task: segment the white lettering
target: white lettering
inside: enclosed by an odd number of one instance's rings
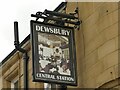
[[[53,75],[47,74],[37,73],[36,76],[38,77],[50,79],[55,79],[55,76]]]
[[[47,32],[48,33],[62,35],[69,36],[70,34],[70,30],[67,30],[53,27],[44,26],[36,25],[36,31]]]
[[[73,81],[75,80],[71,77],[63,76],[57,76],[58,81],[59,80],[69,81]]]

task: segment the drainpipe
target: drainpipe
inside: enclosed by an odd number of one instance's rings
[[[27,90],[28,90],[28,71],[27,73],[28,67],[28,60],[29,58],[27,54],[27,50],[24,49],[20,47],[19,42],[19,37],[18,26],[18,22],[16,20],[14,23],[14,37],[15,41],[14,42],[15,48],[19,51],[23,53],[23,57],[24,63],[23,61],[24,65],[24,89]]]

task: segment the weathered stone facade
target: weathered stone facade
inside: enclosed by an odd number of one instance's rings
[[[101,87],[112,88],[118,85],[118,82],[115,84],[117,85],[110,85],[108,84],[112,82],[119,81],[118,79],[120,75],[118,71],[118,66],[120,63],[119,61],[118,63],[118,49],[119,51],[118,42],[118,38],[120,33],[118,31],[118,15],[119,11],[118,4],[117,2],[69,2],[67,5],[67,13],[72,12],[78,7],[79,11],[79,19],[82,20],[82,24],[80,26],[80,30],[76,31],[76,43],[77,57],[78,85],[79,88],[83,87],[84,88],[97,88]]]
[[[120,8],[117,6],[119,6],[117,2],[68,2],[67,5],[66,9],[66,13],[70,13],[75,11],[74,10],[78,7],[79,13],[79,19],[83,21],[80,25],[80,29],[79,30],[75,30],[76,53],[77,61],[77,69],[78,85],[77,87],[73,87],[69,86],[67,87],[74,88],[112,88],[120,88],[120,73],[118,69],[119,65],[120,67],[120,62],[118,61],[119,49],[120,49],[118,45],[118,39],[120,35],[118,27],[119,23],[119,18],[118,16],[120,12],[119,11]],[[11,86],[11,80],[15,78],[16,77],[18,77],[18,81],[19,88],[23,88],[24,85],[23,80],[24,75],[23,72],[23,61],[22,56],[23,54],[19,52],[14,50],[15,51],[13,55],[5,62],[1,65],[2,69],[2,82],[0,86],[3,86],[0,88],[10,88]],[[29,88],[44,88],[43,83],[32,82],[32,59],[30,44],[29,39],[28,41],[24,43],[22,47],[26,48],[28,51],[29,59],[28,68],[29,76],[28,74],[29,81],[28,79],[29,84]]]

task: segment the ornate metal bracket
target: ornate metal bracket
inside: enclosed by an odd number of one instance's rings
[[[41,17],[42,20],[43,18],[45,22],[46,21],[47,24],[49,20],[56,22],[58,23],[54,23],[60,25],[61,22],[62,24],[61,23],[62,26],[66,24],[65,23],[69,25],[69,27],[73,27],[76,28],[80,26],[81,22],[78,17],[74,16],[77,14],[78,14],[78,9],[77,7],[74,13],[66,14],[67,13],[63,13],[52,11],[47,10],[47,9],[43,12],[38,12],[35,14],[31,14],[31,17],[35,17],[37,22]]]

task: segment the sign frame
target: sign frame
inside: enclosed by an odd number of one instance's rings
[[[61,26],[63,27],[57,25],[45,23],[44,22],[40,22],[31,20],[30,23],[31,28],[31,32],[30,36],[31,36],[32,54],[32,68],[33,82],[40,82],[49,83],[62,84],[74,86],[77,86],[77,74],[76,69],[77,65],[76,60],[76,50],[75,45],[74,32],[73,28],[65,26]],[[70,75],[59,74],[59,75],[57,74],[41,72],[38,72],[39,64],[38,64],[40,61],[39,55],[40,55],[38,51],[39,51],[38,48],[39,48],[38,46],[40,42],[39,43],[38,38],[39,36],[37,35],[43,35],[41,34],[45,35],[48,34],[46,35],[51,35],[51,37],[56,36],[61,38],[62,37],[67,38],[68,40],[68,45],[69,57],[70,67],[69,65]],[[43,27],[42,29],[39,27],[38,26],[46,27],[51,28],[56,28],[60,30],[61,32],[62,33],[58,32],[60,33],[55,33],[51,31],[52,32],[45,32],[41,30],[43,29],[44,31]],[[62,32],[61,30],[63,30],[63,34]]]

